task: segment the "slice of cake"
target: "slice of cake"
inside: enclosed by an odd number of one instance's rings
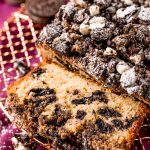
[[[150,104],[150,12],[150,4],[149,0],[144,1],[124,0],[120,1],[114,0],[75,0],[61,7],[53,23],[44,28],[37,42],[37,48],[41,51],[43,56],[49,59],[53,58],[60,63],[63,64],[71,69],[90,76],[98,82],[103,83],[105,87],[119,91],[122,93],[126,93],[144,101],[145,103]]]
[[[125,150],[129,149],[134,140],[137,133],[139,131],[146,113],[146,108],[144,104],[139,101],[136,101],[124,95],[115,94],[92,81],[79,76],[78,74],[71,72],[64,68],[54,63],[49,64],[43,63],[40,66],[10,86],[8,90],[9,95],[6,104],[6,110],[12,117],[12,122],[16,124],[19,127],[25,130],[28,134],[34,138],[47,139],[52,149],[82,150],[88,149],[89,150],[106,149]]]

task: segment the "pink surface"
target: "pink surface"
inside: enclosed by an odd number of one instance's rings
[[[0,0],[0,28],[4,27],[3,26],[4,21],[8,19],[10,17],[11,13],[17,10],[18,8],[18,6],[14,6],[7,4],[4,0]]]

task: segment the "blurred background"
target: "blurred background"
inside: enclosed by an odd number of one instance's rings
[[[4,27],[3,26],[3,22],[7,20],[10,16],[12,12],[16,11],[19,7],[18,5],[13,5],[7,2],[5,1],[7,0],[0,0],[0,28]]]
[[[10,17],[12,13],[18,10],[21,3],[25,2],[25,0],[0,0],[0,28],[4,27],[3,26],[4,21],[5,21]],[[64,4],[65,3],[69,0],[64,0]]]

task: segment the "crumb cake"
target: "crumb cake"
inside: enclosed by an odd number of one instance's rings
[[[54,63],[42,63],[39,67],[35,69],[10,86],[8,90],[8,98],[6,104],[6,109],[12,118],[12,122],[20,128],[25,130],[30,137],[36,138],[40,137],[49,140],[51,149],[63,150],[95,150],[99,149],[101,150],[106,149],[125,150],[129,149],[134,140],[136,135],[139,131],[146,113],[146,108],[144,104],[125,95],[115,94],[99,85],[91,80],[82,77],[75,73],[74,73],[59,65]]]
[[[88,75],[98,82],[111,89],[120,91],[122,93],[126,93],[139,99],[150,105],[150,0],[120,0],[122,1],[114,0],[75,0],[65,5],[62,6],[56,16],[54,21],[43,29],[37,41],[37,47],[45,58],[49,59],[54,58],[54,60],[62,64],[79,73]]]

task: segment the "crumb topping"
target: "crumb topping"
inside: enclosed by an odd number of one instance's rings
[[[150,98],[149,82],[150,58],[150,43],[149,45],[150,37],[150,4],[149,0],[142,1],[136,0],[124,0],[120,1],[114,0],[75,0],[74,2],[70,2],[66,5],[63,5],[60,9],[53,23],[45,28],[41,34],[37,42],[48,43],[48,46],[52,48],[59,54],[69,58],[73,60],[76,66],[80,66],[82,70],[91,75],[97,80],[101,79],[105,81],[106,86],[113,87],[122,87],[122,89],[126,90],[129,95],[137,93],[145,98]],[[130,74],[136,76],[136,81],[131,81]],[[47,32],[48,36],[44,36],[46,30]],[[126,86],[128,82],[130,82],[130,86]],[[140,69],[143,69],[143,72],[141,73]],[[46,37],[43,39],[41,38]]]

